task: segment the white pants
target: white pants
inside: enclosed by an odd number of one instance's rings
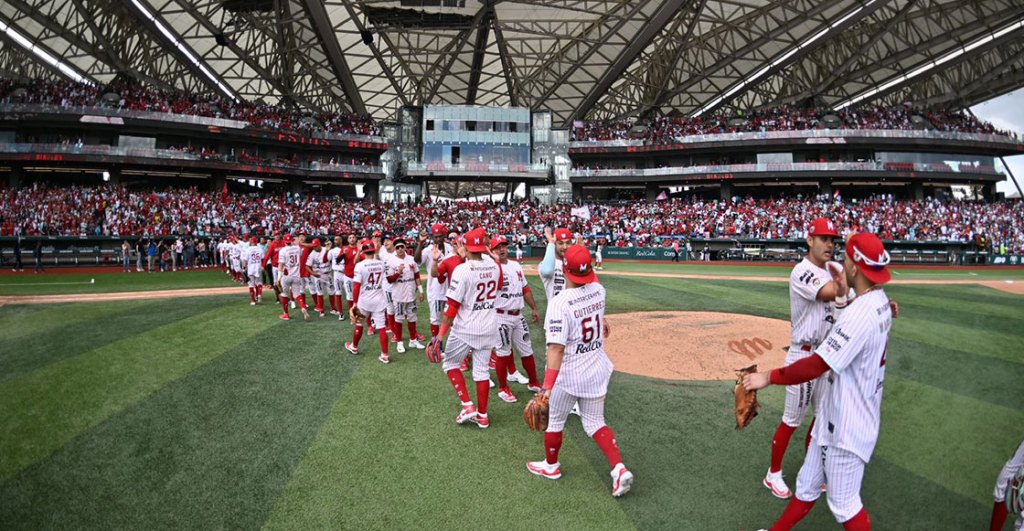
[[[549,418],[547,432],[562,432],[567,419],[573,406],[578,403],[584,429],[588,436],[592,436],[605,425],[604,410],[605,396],[594,398],[582,398],[574,396],[563,390],[556,382],[549,398]]]
[[[409,323],[413,323],[417,322],[417,303],[415,299],[410,302],[394,302],[394,318],[396,322]]]
[[[360,305],[357,306],[360,312],[366,316],[366,322],[371,326],[377,330],[386,330],[386,320],[385,311],[382,309],[373,311],[366,309]]]
[[[344,284],[345,278],[342,272],[338,271],[333,272],[333,295],[343,295],[345,292]]]
[[[299,277],[284,276],[281,280],[281,287],[284,296],[293,299],[297,298],[304,293],[303,292],[302,279]]]
[[[502,357],[510,356],[513,348],[519,353],[520,357],[525,357],[532,356],[533,352],[529,329],[525,316],[521,313],[518,315],[498,314],[497,318],[499,329],[499,344],[495,347],[496,355]]]
[[[258,267],[254,268],[249,266],[248,271],[248,286],[251,287],[262,286],[262,272]]]
[[[490,348],[484,348],[473,349],[469,344],[454,334],[449,334],[445,347],[442,369],[446,373],[450,370],[460,368],[462,363],[468,355],[472,354],[473,358],[472,369],[473,381],[488,381],[490,377],[488,364],[490,359]]]
[[[343,276],[343,287],[347,301],[353,301],[353,289],[354,291],[353,283],[353,279],[347,276]]]
[[[441,325],[441,317],[443,316],[447,303],[447,299],[437,300],[428,300],[430,319],[430,324],[435,325]]]
[[[860,495],[860,489],[863,479],[865,464],[859,457],[851,452],[835,447],[825,447],[818,445],[816,440],[812,439],[807,451],[804,463],[798,474],[795,494],[798,499],[809,502],[817,500],[821,496],[822,487],[827,484],[827,496],[828,506],[839,523],[845,523],[864,508]]]
[[[305,288],[309,291],[310,295],[320,295],[320,284],[317,277],[310,276],[305,278]]]
[[[385,290],[386,302],[386,310],[385,310],[388,315],[395,315],[395,306],[393,300],[393,293],[389,290]]]
[[[817,398],[821,391],[824,376],[802,384],[785,386],[786,393],[784,410],[782,422],[791,427],[799,427],[803,420],[809,407],[818,403]],[[788,366],[813,354],[813,351],[805,351],[796,346],[791,346],[786,357],[784,365]]]
[[[272,275],[273,277],[272,282],[276,284],[280,279],[281,278],[279,269],[276,267],[272,267]]]

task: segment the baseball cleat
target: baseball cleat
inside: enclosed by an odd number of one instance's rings
[[[559,479],[561,475],[559,463],[549,464],[544,460],[526,463],[527,469],[533,474],[553,480]]]
[[[467,405],[463,405],[461,410],[455,419],[457,424],[463,424],[467,422],[472,421],[479,415],[475,407],[471,402]]]
[[[528,383],[527,387],[528,391],[535,393],[539,393],[543,390],[542,389],[539,385],[529,385]]]
[[[494,381],[493,379],[489,379],[489,388],[495,388],[497,385]]]
[[[309,312],[304,308],[300,310],[302,311],[301,312],[305,321],[308,321],[310,317]]]
[[[252,301],[254,302],[250,302],[250,304],[251,306],[255,306],[256,304],[256,302]]]
[[[480,414],[479,412],[474,421],[480,429],[485,429],[489,427],[489,420],[486,414]]]
[[[524,385],[529,384],[529,379],[525,376],[521,374],[518,370],[517,370],[507,376],[509,382],[516,382]]]
[[[773,474],[770,470],[766,475],[763,481],[764,486],[770,490],[775,497],[782,499],[787,499],[791,497],[791,492],[785,482],[784,482],[781,470]]]
[[[296,303],[294,301],[290,301],[290,307],[291,309],[295,309],[296,307]]]
[[[571,410],[570,413],[577,416],[581,416],[581,415],[578,403],[576,403]]]
[[[418,341],[426,341],[427,339],[426,337],[421,334],[417,333],[417,335],[415,339]],[[433,339],[433,337],[430,338]]]
[[[344,346],[349,352],[353,354],[357,354],[359,353],[357,347],[351,342],[346,342]]]
[[[332,315],[339,315],[339,312],[336,310],[331,310],[329,313]]]
[[[630,491],[634,477],[632,473],[620,462],[611,472],[612,482],[612,495],[615,497],[619,497]]]
[[[339,314],[338,320],[340,321],[344,321],[345,319],[344,314]]]
[[[405,353],[406,349],[403,343],[403,342],[400,341],[396,343],[396,351],[399,353]]]
[[[290,320],[290,316],[286,313],[284,313],[279,316],[279,317],[281,320],[285,320],[286,321]]]
[[[513,403],[517,401],[517,397],[508,389],[507,388],[503,389],[500,389],[498,393],[498,397],[505,402],[509,403]]]
[[[388,354],[384,353],[385,354],[381,354],[378,358],[382,363],[386,364],[390,363],[390,360]]]
[[[372,325],[367,328],[367,334],[371,336],[376,335],[376,331],[374,327]]]
[[[318,311],[319,316],[320,318],[324,318],[325,316],[325,312],[321,311]]]
[[[409,341],[409,348],[425,349],[425,345],[423,345],[420,341],[416,339],[413,339]]]

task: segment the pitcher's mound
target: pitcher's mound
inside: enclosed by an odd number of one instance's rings
[[[605,349],[618,371],[657,378],[684,380],[733,380],[737,369],[757,364],[760,371],[782,366],[790,343],[790,323],[781,320],[740,314],[708,312],[640,312],[607,315],[612,331],[605,343]]]

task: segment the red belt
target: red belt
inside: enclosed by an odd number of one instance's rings
[[[496,310],[498,314],[505,314],[515,316],[517,316],[521,314],[521,310],[506,310],[498,309]]]
[[[812,346],[810,345],[802,345],[800,348],[800,350],[807,352],[809,352],[813,350]]]

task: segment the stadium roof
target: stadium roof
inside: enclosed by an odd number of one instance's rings
[[[305,108],[369,113],[382,120],[393,119],[402,104],[452,104],[513,105],[552,110],[554,127],[567,127],[575,119],[606,119],[642,115],[649,112],[695,114],[727,106],[742,109],[812,100],[826,107],[865,102],[937,104],[966,107],[1024,86],[1024,4],[1018,0],[943,1],[939,0],[267,0],[5,0],[0,3],[0,76],[77,76],[103,84],[122,74],[153,84],[275,103],[292,101]]]

